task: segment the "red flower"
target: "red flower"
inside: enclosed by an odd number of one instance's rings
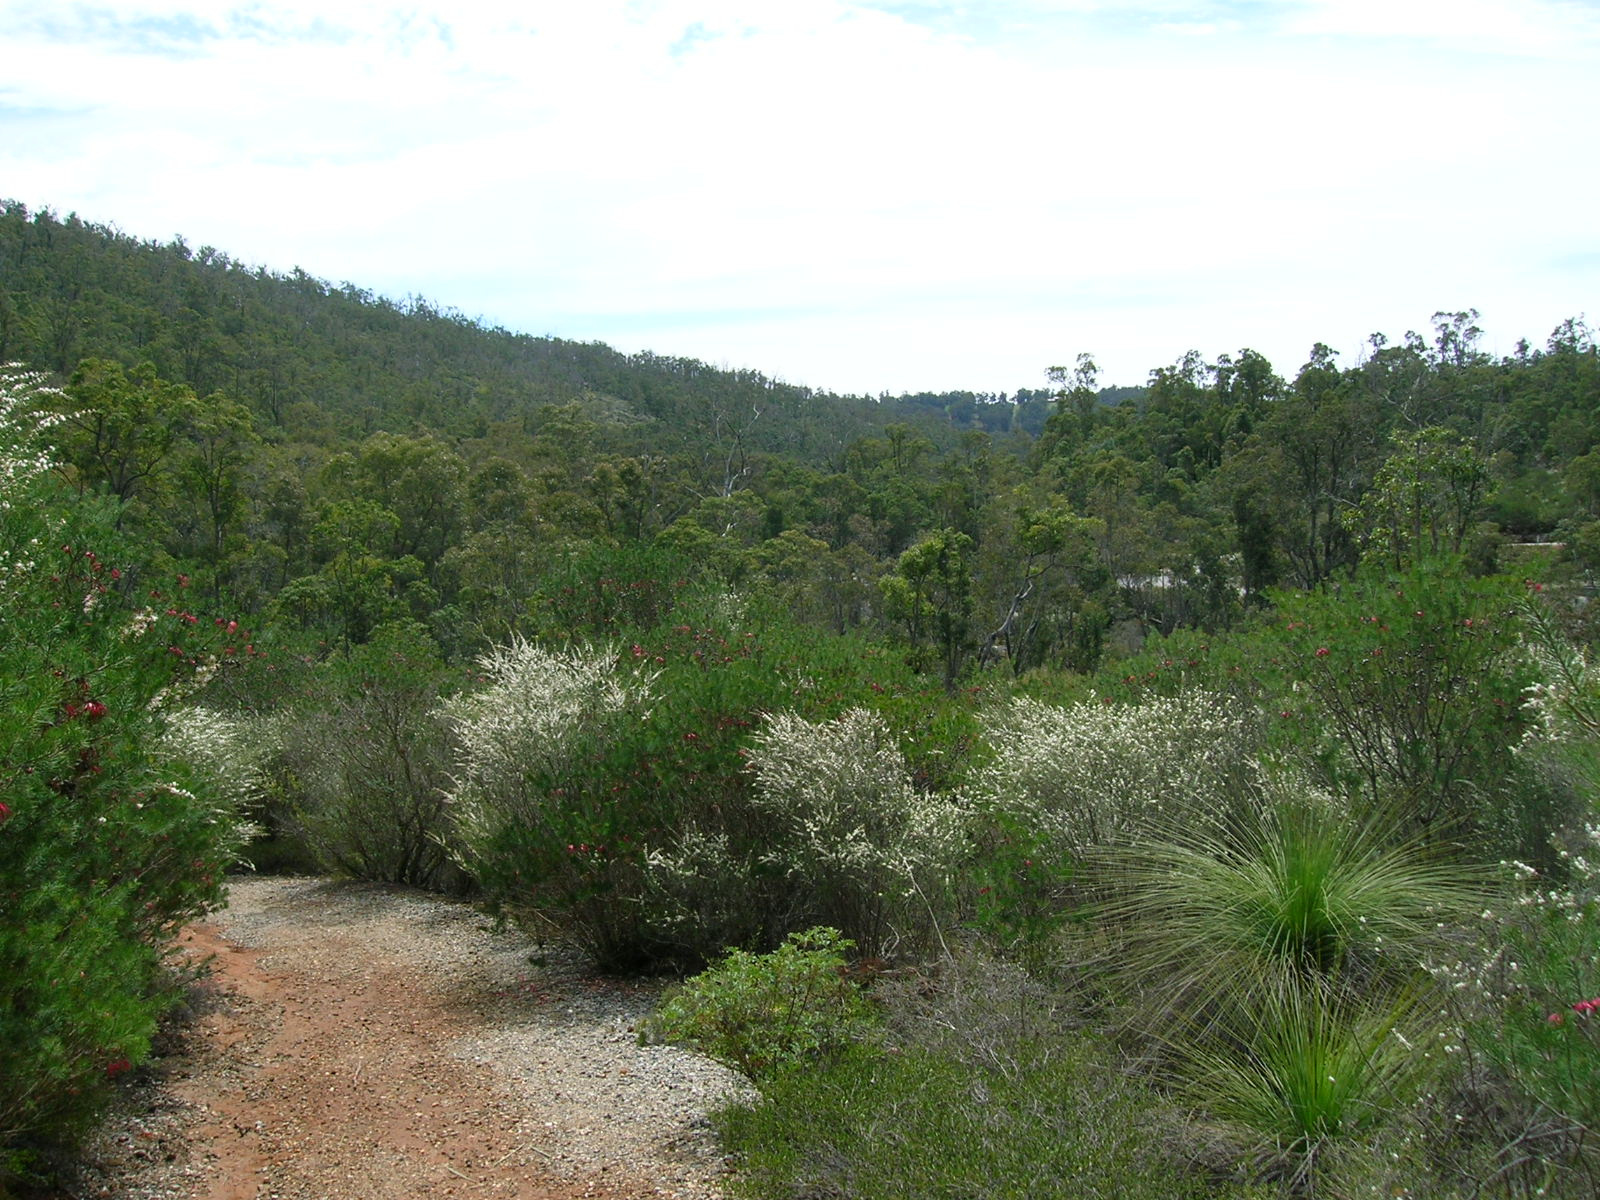
[[[1600,997],[1596,997],[1591,999],[1575,1003],[1571,1006],[1574,1011],[1586,1015],[1600,1010]]]
[[[1315,657],[1320,658],[1326,658],[1330,653],[1330,649],[1325,646],[1316,649],[1314,653]]]
[[[118,1075],[130,1069],[132,1064],[126,1057],[119,1057],[107,1063],[106,1070],[107,1078],[114,1078]]]
[[[10,818],[11,814],[10,807],[3,802],[0,802],[0,825]]]

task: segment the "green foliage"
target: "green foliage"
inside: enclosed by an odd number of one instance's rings
[[[928,535],[900,556],[893,573],[884,576],[880,583],[887,615],[904,626],[918,669],[939,669],[947,688],[953,689],[965,662],[976,642],[972,622],[972,538],[958,530],[946,528]]]
[[[1213,1195],[1201,1178],[1161,1159],[1157,1141],[1141,1124],[1142,1097],[1106,1063],[1039,1053],[1013,1074],[989,1074],[917,1048],[892,1057],[853,1054],[820,1071],[791,1073],[768,1085],[759,1104],[728,1109],[715,1118],[720,1134],[740,1165],[736,1194],[758,1198],[825,1196],[864,1200],[1081,1200],[1162,1200]]]
[[[785,613],[688,580],[673,590],[659,625],[628,625],[630,617],[656,615],[657,603],[623,576],[607,575],[572,587],[562,600],[597,599],[596,619],[618,639],[605,653],[530,644],[514,653],[533,662],[567,662],[576,674],[533,673],[540,682],[525,696],[500,695],[499,685],[465,696],[455,708],[464,756],[455,803],[465,860],[492,897],[541,924],[560,929],[607,967],[697,966],[724,946],[772,947],[789,931],[830,919],[849,919],[878,948],[897,938],[913,943],[928,937],[928,900],[904,895],[922,885],[936,906],[939,872],[918,848],[916,872],[864,864],[881,850],[845,861],[790,804],[817,810],[818,794],[761,794],[751,764],[757,732],[770,715],[785,714],[825,743],[829,717],[882,702],[900,705],[876,736],[885,755],[876,796],[936,805],[914,781],[920,767],[949,773],[958,753],[936,740],[947,725],[954,734],[971,732],[962,722],[915,725],[929,713],[892,657],[860,638],[818,637]],[[903,767],[888,735],[902,720],[917,731]],[[871,815],[876,824],[906,826],[905,811]],[[872,796],[849,800],[864,814]],[[641,610],[629,609],[632,597],[645,597]]]
[[[1416,845],[1392,844],[1388,823],[1361,824],[1326,800],[1289,794],[1231,822],[1172,832],[1102,857],[1100,880],[1110,898],[1102,911],[1117,958],[1113,972],[1139,1034],[1153,1043],[1164,1074],[1198,1107],[1224,1125],[1244,1156],[1265,1154],[1267,1164],[1313,1191],[1324,1159],[1374,1127],[1401,1121],[1439,1064],[1414,1049],[1431,1044],[1440,1026],[1440,1003],[1419,963],[1444,937],[1443,931],[1482,902],[1469,877]]]
[[[916,981],[913,989],[881,987],[890,1025],[888,1053],[857,1047],[804,1070],[785,1071],[763,1081],[760,1099],[733,1102],[714,1118],[720,1135],[738,1163],[735,1194],[753,1197],[832,1196],[863,1200],[1102,1197],[1130,1200],[1217,1195],[1201,1173],[1182,1171],[1163,1142],[1168,1126],[1156,1096],[1118,1067],[1104,1046],[1062,1024],[1056,998],[1040,993],[1001,964],[978,964]]]
[[[221,902],[224,871],[245,834],[214,765],[181,760],[196,731],[183,702],[219,668],[207,637],[217,630],[188,611],[183,579],[173,594],[145,586],[137,612],[124,599],[130,570],[110,506],[78,499],[54,486],[36,439],[49,422],[32,414],[48,397],[37,378],[6,368],[0,375],[0,638],[0,946],[0,1184],[40,1148],[71,1141],[105,1098],[112,1079],[145,1057],[157,1017],[164,1009],[162,950],[176,927]]]
[[[848,970],[846,955],[855,945],[833,928],[819,927],[791,934],[778,948],[764,955],[734,950],[705,971],[670,991],[642,1031],[640,1037],[686,1046],[730,1067],[758,1085],[768,1086],[784,1074],[802,1068],[809,1071],[874,1041],[880,1024],[879,1014]]]
[[[1473,446],[1444,428],[1429,428],[1397,438],[1394,449],[1376,475],[1372,488],[1359,505],[1345,512],[1345,525],[1365,540],[1365,556],[1391,570],[1402,571],[1428,559],[1462,556],[1489,481],[1487,465]]]
[[[1164,825],[1165,832],[1100,856],[1115,895],[1103,914],[1126,927],[1121,938],[1128,965],[1175,1009],[1201,1012],[1224,991],[1249,1004],[1255,988],[1276,989],[1281,973],[1360,980],[1361,986],[1410,975],[1423,952],[1436,940],[1440,917],[1469,910],[1476,898],[1461,870],[1419,844],[1393,843],[1387,823],[1360,823],[1327,798],[1283,796],[1227,822]]]
[[[1325,985],[1325,981],[1301,976],[1263,994],[1254,1006],[1228,1005],[1211,1037],[1188,1047],[1181,1093],[1214,1119],[1236,1144],[1235,1154],[1261,1163],[1263,1176],[1284,1179],[1292,1195],[1339,1195],[1328,1187],[1346,1158],[1364,1154],[1374,1132],[1398,1130],[1439,1072],[1439,1063],[1417,1047],[1436,1042],[1439,1022],[1411,996],[1363,996]]]
[[[1546,1145],[1543,1157],[1569,1170],[1600,1171],[1600,1157],[1593,1143],[1600,1126],[1600,956],[1600,828],[1591,827],[1579,848],[1564,856],[1565,880],[1542,880],[1524,869],[1525,878],[1502,911],[1487,913],[1480,932],[1485,936],[1474,958],[1440,971],[1455,983],[1467,1041],[1492,1069],[1499,1130],[1507,1142],[1518,1134],[1517,1124]]]
[[[446,837],[451,825],[445,802],[450,761],[449,735],[438,707],[459,676],[445,667],[429,634],[413,622],[382,625],[369,642],[332,656],[310,671],[306,691],[259,722],[253,734],[270,754],[270,804],[265,817],[273,831],[293,839],[316,869],[360,878],[438,888],[460,887],[462,878],[449,859]]]
[[[1520,700],[1533,678],[1520,648],[1519,584],[1503,578],[1472,579],[1448,562],[1434,560],[1392,577],[1364,574],[1338,592],[1278,595],[1279,621],[1271,640],[1285,710],[1300,718],[1306,742],[1314,749],[1319,729],[1327,729],[1334,754],[1327,758],[1335,784],[1359,787],[1371,806],[1391,806],[1422,828],[1455,837],[1505,833],[1509,752],[1523,734]],[[1309,703],[1295,704],[1296,693]]]

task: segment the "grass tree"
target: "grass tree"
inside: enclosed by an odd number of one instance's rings
[[[1455,918],[1479,901],[1473,880],[1417,843],[1391,843],[1380,824],[1352,822],[1336,803],[1314,796],[1273,795],[1255,811],[1227,822],[1156,834],[1098,856],[1096,874],[1108,895],[1102,912],[1120,950],[1117,974],[1136,1029],[1149,1036],[1162,1074],[1240,1149],[1256,1156],[1306,1194],[1316,1194],[1326,1153],[1401,1110],[1418,1095],[1436,1060],[1419,1049],[1437,1040],[1439,1005],[1427,1002],[1431,981],[1419,964]]]

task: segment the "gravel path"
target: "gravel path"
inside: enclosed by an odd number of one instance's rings
[[[262,877],[235,880],[228,909],[184,933],[185,952],[214,958],[210,980],[196,990],[194,1019],[178,1027],[89,1151],[70,1195],[149,1200],[380,1200],[434,1196],[547,1198],[718,1197],[722,1166],[705,1120],[706,1110],[737,1086],[735,1077],[701,1058],[668,1047],[639,1047],[633,1030],[660,994],[657,986],[595,979],[570,952],[536,946],[515,932],[493,933],[487,920],[465,905],[405,889],[315,879]]]

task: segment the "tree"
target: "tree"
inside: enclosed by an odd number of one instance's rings
[[[1103,521],[1077,516],[1063,497],[1053,495],[1040,504],[1019,495],[1013,499],[1010,519],[1000,523],[992,514],[984,524],[990,535],[985,543],[981,563],[992,580],[992,597],[1000,618],[985,638],[979,653],[981,661],[994,661],[1003,655],[1016,675],[1043,662],[1057,635],[1069,634],[1085,598],[1081,587],[1073,586],[1091,571],[1096,540],[1103,534]]]
[[[880,582],[889,616],[903,624],[915,658],[926,647],[936,654],[947,689],[953,690],[962,666],[975,644],[971,622],[973,608],[972,539],[959,531],[946,528],[929,534],[899,556],[895,569]]]
[[[1488,467],[1470,443],[1446,430],[1435,427],[1395,437],[1395,449],[1378,472],[1370,492],[1344,514],[1344,523],[1362,541],[1365,554],[1399,572],[1425,559],[1461,555],[1488,486]]]
[[[1284,401],[1273,411],[1261,433],[1262,446],[1282,465],[1278,490],[1279,543],[1298,585],[1313,588],[1339,569],[1352,567],[1357,557],[1355,544],[1342,520],[1345,509],[1360,498],[1380,432],[1376,408],[1339,373],[1332,350],[1318,343]]]
[[[142,364],[130,372],[119,364],[103,360],[87,360],[74,373],[61,407],[67,419],[60,438],[62,451],[79,476],[80,487],[103,489],[125,504],[138,498],[150,500],[166,482],[162,473],[189,434],[200,407],[191,389],[159,379],[150,363]]]

